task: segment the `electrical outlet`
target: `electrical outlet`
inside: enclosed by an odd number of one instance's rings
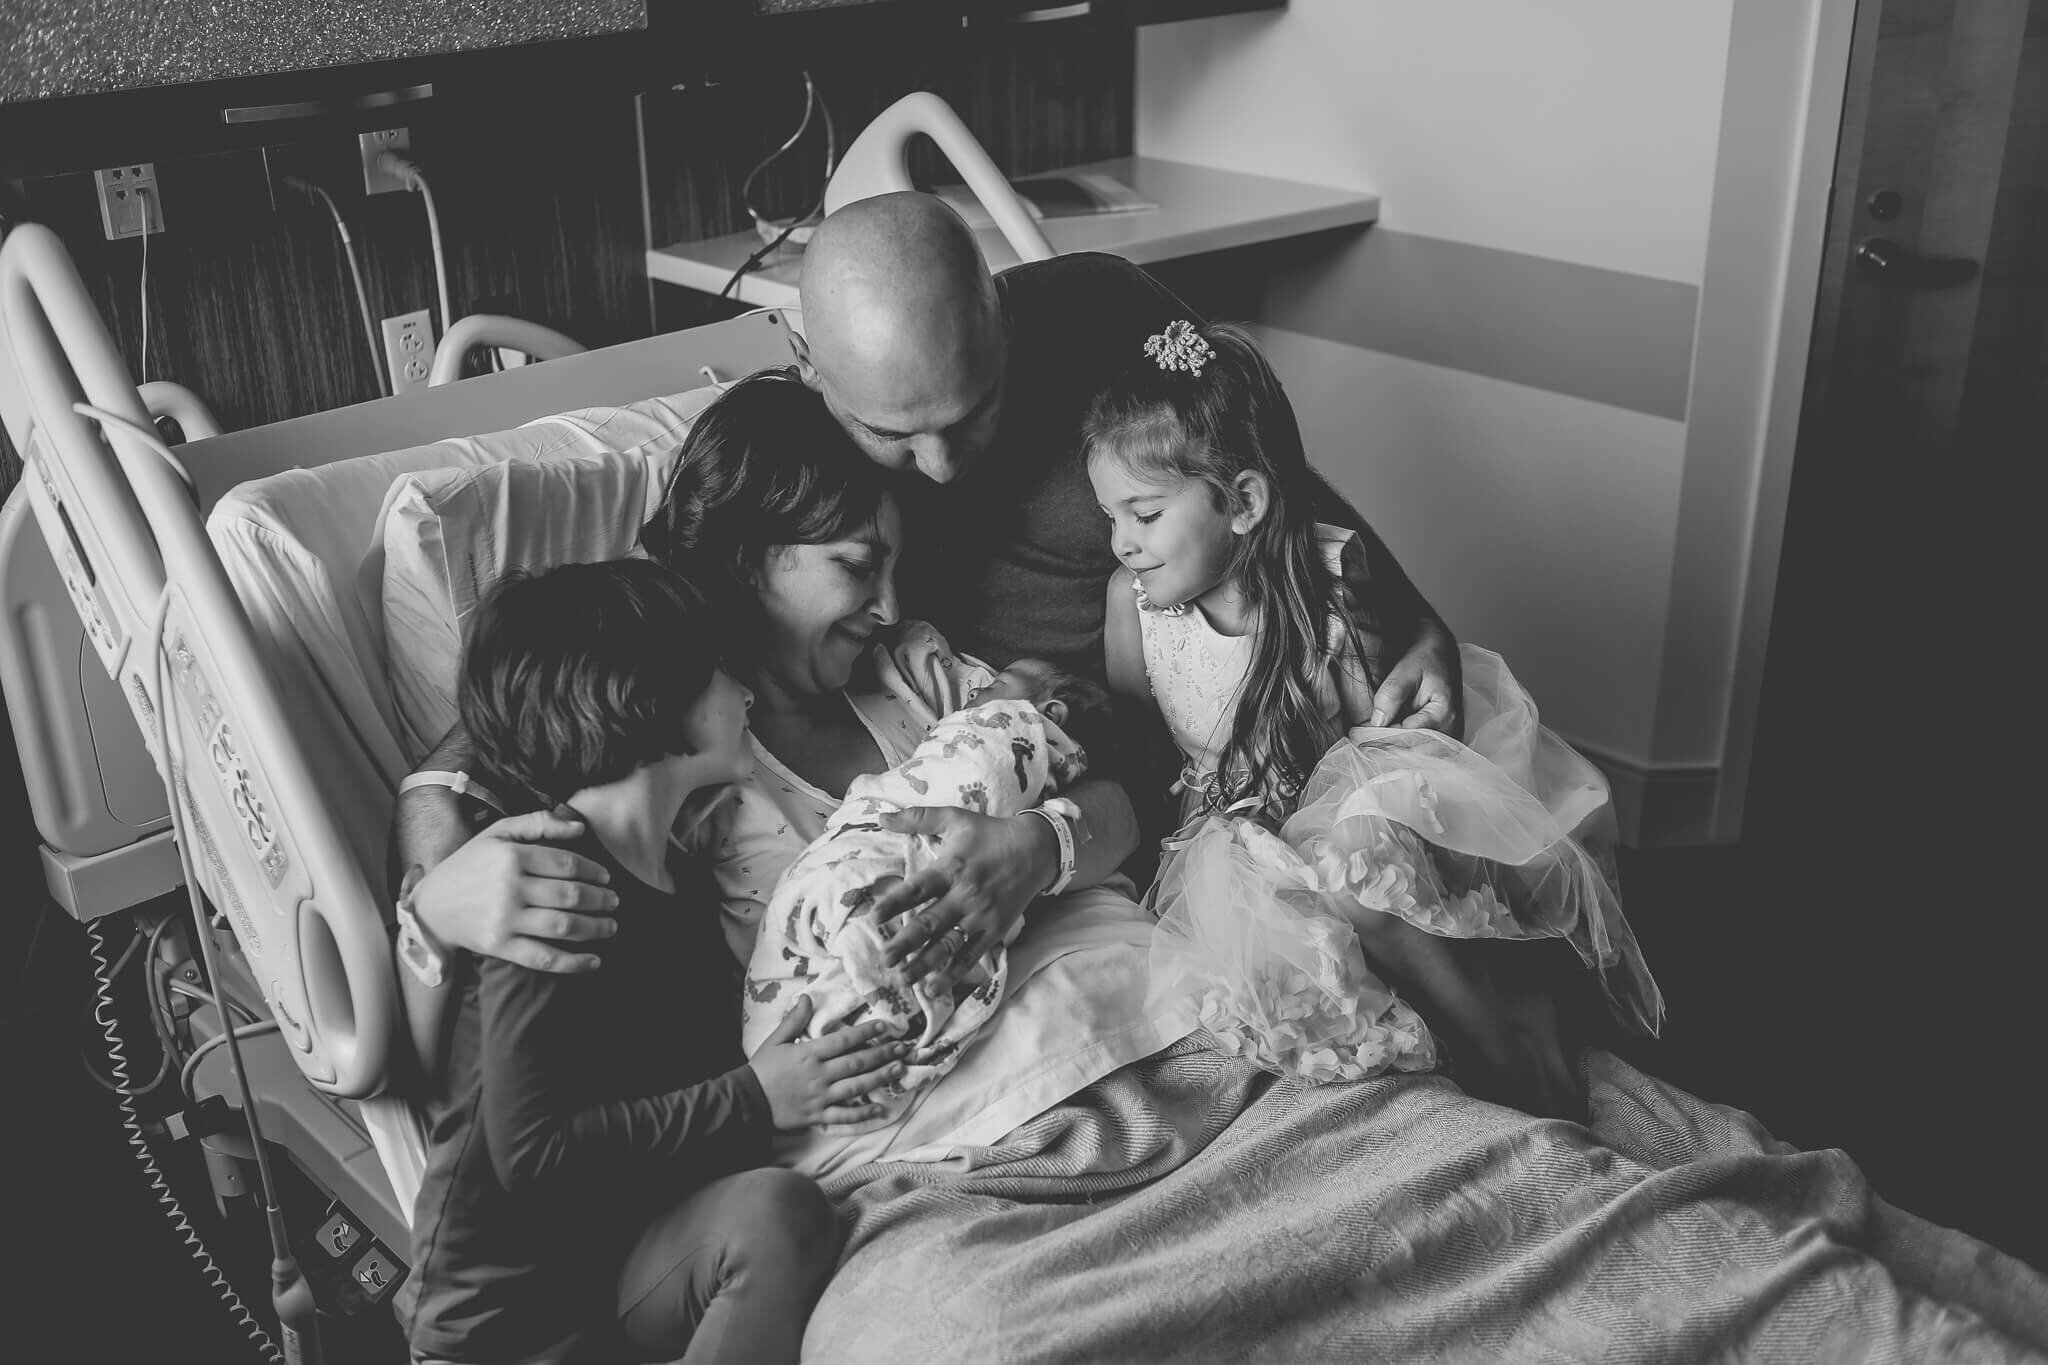
[[[135,163],[94,172],[105,236],[109,241],[163,231],[163,219],[153,163]]]
[[[387,363],[394,393],[404,393],[426,385],[433,353],[432,316],[430,310],[422,309],[407,314],[384,318],[381,324]]]
[[[400,178],[383,169],[378,163],[380,155],[387,151],[404,154],[410,148],[408,128],[398,128],[364,132],[358,135],[364,174],[365,193],[371,195],[404,190],[408,187]]]

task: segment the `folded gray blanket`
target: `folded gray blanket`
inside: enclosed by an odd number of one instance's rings
[[[1702,1102],[1603,1053],[1586,1054],[1594,1117],[1589,1126],[1540,1119],[1469,1098],[1443,1077],[1405,1075],[1319,1088],[1281,1081],[1208,1049],[1199,1036],[1115,1073],[971,1157],[941,1166],[872,1164],[826,1181],[851,1228],[845,1260],[810,1322],[804,1358],[824,1362],[1427,1361],[2048,1361],[2048,1279],[1985,1244],[1886,1206],[1841,1151],[1800,1152],[1775,1141],[1747,1114]]]

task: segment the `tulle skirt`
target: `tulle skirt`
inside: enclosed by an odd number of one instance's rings
[[[1363,1079],[1392,1070],[1427,1070],[1436,1064],[1435,1042],[1425,1022],[1368,969],[1354,928],[1319,887],[1312,869],[1273,833],[1249,818],[1213,815],[1200,818],[1174,845],[1155,884],[1153,902],[1161,912],[1150,949],[1150,996],[1152,1005],[1193,1000],[1199,1020],[1223,1052],[1242,1056],[1275,1073],[1316,1082]]]
[[[1420,1021],[1371,974],[1351,925],[1360,914],[1392,914],[1429,933],[1452,938],[1565,938],[1598,976],[1614,1014],[1633,1031],[1655,1034],[1663,1022],[1663,1000],[1620,908],[1614,859],[1614,819],[1607,783],[1593,766],[1538,722],[1536,707],[1496,653],[1463,645],[1465,743],[1433,731],[1359,727],[1328,750],[1276,835],[1246,818],[1212,814],[1199,817],[1173,841],[1152,898],[1159,921],[1152,948],[1152,990],[1158,998],[1196,999],[1212,1034],[1275,1071],[1312,1080],[1345,1079],[1432,1064],[1435,1049]]]

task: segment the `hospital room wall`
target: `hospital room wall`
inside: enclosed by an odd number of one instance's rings
[[[1286,12],[1167,25],[1140,33],[1137,56],[1137,152],[1378,192],[1383,212],[1374,227],[1213,260],[1214,298],[1257,324],[1301,414],[1312,456],[1373,521],[1461,637],[1500,650],[1543,703],[1545,718],[1608,769],[1632,838],[1651,844],[1733,839],[1764,640],[1804,338],[1796,307],[1802,286],[1809,311],[1819,237],[1800,242],[1824,196],[1834,125],[1826,78],[1853,7],[1830,0],[1611,0],[1418,6],[1391,0],[1293,0]]]
[[[649,223],[644,227],[633,91],[509,91],[489,108],[444,108],[407,116],[415,157],[429,176],[443,222],[456,312],[504,311],[558,328],[591,347],[647,335],[651,326],[645,247],[730,232],[747,226],[738,191],[747,171],[794,130],[804,103],[799,71],[771,66],[674,91],[663,84],[646,97]],[[178,380],[198,392],[232,430],[375,398],[379,385],[333,228],[324,211],[278,187],[275,205],[260,151],[155,157],[168,230],[149,238],[149,378]],[[941,92],[1006,168],[1020,173],[1130,152],[1132,41],[1130,31],[1070,24],[1020,26],[995,38],[968,33],[875,52],[850,47],[813,71],[845,140],[886,104],[916,88]],[[273,175],[296,172],[330,187],[353,227],[377,318],[432,305],[435,290],[421,201],[405,192],[365,198],[352,135],[344,133],[297,145],[281,135],[269,158]],[[141,242],[104,240],[89,169],[21,181],[8,210],[59,230],[130,367],[141,363]],[[755,197],[774,216],[806,210],[820,189],[823,123],[761,177]],[[735,306],[664,288],[659,328],[667,330],[730,315]],[[12,486],[16,464],[0,435],[0,494]]]

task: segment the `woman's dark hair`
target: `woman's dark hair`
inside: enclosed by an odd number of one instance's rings
[[[648,560],[562,565],[538,574],[512,571],[490,588],[471,619],[458,692],[459,715],[491,780],[549,807],[584,788],[616,781],[659,757],[689,752],[686,726],[721,657],[718,619],[699,588],[679,573]]]
[[[682,447],[662,504],[640,532],[640,546],[651,559],[681,569],[703,585],[741,625],[754,620],[752,578],[774,546],[828,543],[851,536],[875,520],[888,487],[885,476],[844,433],[820,396],[805,386],[791,368],[761,371],[734,384],[698,416]]]
[[[1298,791],[1339,732],[1325,717],[1321,682],[1332,662],[1330,632],[1333,619],[1341,623],[1345,666],[1363,657],[1343,587],[1330,573],[1319,547],[1309,469],[1297,419],[1281,385],[1248,333],[1228,324],[1211,324],[1198,330],[1214,354],[1197,374],[1164,368],[1134,344],[1134,362],[1094,401],[1083,430],[1089,460],[1111,459],[1141,478],[1166,483],[1188,480],[1205,484],[1219,508],[1232,513],[1242,506],[1238,480],[1245,472],[1262,475],[1270,490],[1267,513],[1237,541],[1227,573],[1238,582],[1259,623],[1252,660],[1239,694],[1231,733],[1218,758],[1217,785],[1209,799],[1220,806],[1247,796],[1283,801]]]

